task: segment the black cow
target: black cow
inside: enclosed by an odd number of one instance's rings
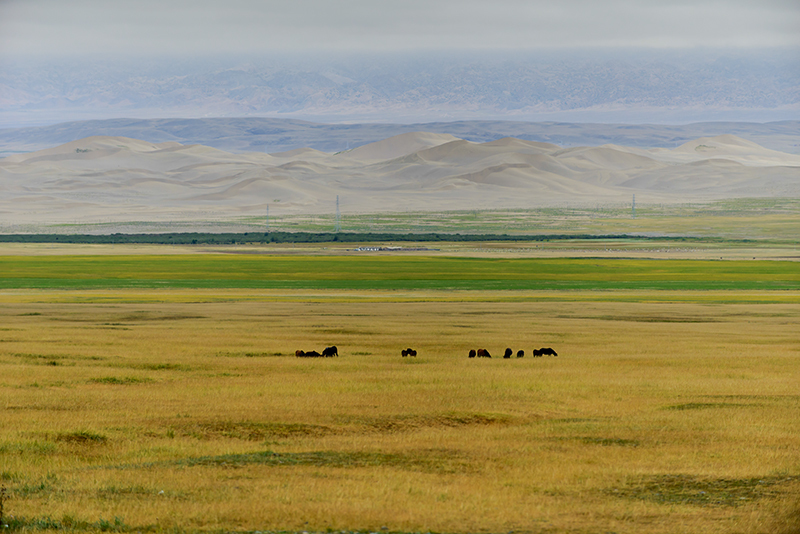
[[[305,352],[301,350],[296,350],[296,357],[305,357]]]
[[[540,355],[547,355],[558,356],[558,355],[554,349],[550,348],[540,348],[539,351]]]
[[[404,357],[408,356],[412,357],[416,357],[417,355],[417,351],[410,348],[408,348],[401,351],[402,356]]]
[[[336,346],[332,346],[324,349],[322,353],[322,356],[327,357],[334,357],[334,356],[338,357],[338,350]]]
[[[477,357],[482,357],[491,358],[491,356],[488,350],[482,348],[477,350]]]
[[[305,352],[304,355],[306,357],[320,357],[322,356],[319,352],[315,351],[308,351],[310,352]]]
[[[541,357],[542,355],[542,353],[540,349],[534,349],[533,352],[533,356],[536,357]]]
[[[468,356],[469,358],[473,358],[476,357],[476,351],[473,349],[472,348],[469,352]]]
[[[524,350],[519,350],[517,353],[517,358],[521,358],[524,357]]]
[[[513,352],[511,348],[507,348],[505,351],[503,358],[506,359],[510,359],[513,353]]]

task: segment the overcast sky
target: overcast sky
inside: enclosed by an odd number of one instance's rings
[[[0,53],[9,57],[32,54],[49,56],[100,53],[144,55],[230,53],[264,53],[334,49],[358,51],[379,51],[429,49],[524,49],[548,47],[650,47],[665,48],[720,47],[755,48],[782,46],[800,46],[800,0],[347,0],[213,0],[0,0]]]

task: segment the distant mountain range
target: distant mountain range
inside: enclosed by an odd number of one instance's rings
[[[112,118],[271,116],[329,122],[426,122],[465,119],[543,120],[639,123],[645,121],[678,123],[713,120],[744,120],[760,122],[800,118],[800,55],[797,50],[767,50],[756,53],[730,51],[646,51],[631,52],[489,53],[467,55],[463,53],[393,54],[354,57],[331,54],[323,57],[178,59],[149,60],[80,58],[4,63],[0,69],[0,127],[51,124],[68,120]]]
[[[643,148],[673,148],[693,139],[726,134],[736,135],[767,148],[788,153],[800,153],[800,121],[785,121],[761,124],[757,123],[716,122],[681,125],[564,123],[550,122],[539,123],[515,121],[467,121],[412,124],[369,123],[365,124],[328,124],[286,119],[256,118],[208,118],[204,119],[115,119],[71,122],[39,127],[0,129],[0,157],[49,148],[92,136],[114,136],[141,139],[152,143],[175,142],[182,144],[199,144],[235,153],[246,152],[283,152],[300,148],[309,148],[333,153],[351,149],[404,133],[423,131],[450,135],[473,142],[481,143],[507,137],[554,144],[565,147],[613,144]]]

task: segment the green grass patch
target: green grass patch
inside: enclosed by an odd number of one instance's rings
[[[59,433],[53,439],[58,442],[62,442],[80,444],[102,444],[107,442],[108,438],[103,435],[88,431],[75,431],[77,432],[63,433]]]
[[[778,486],[794,481],[798,477],[780,477],[776,476],[756,478],[706,478],[688,475],[655,475],[641,478],[626,487],[610,489],[606,492],[616,496],[643,500],[667,505],[684,504],[703,506],[721,506],[728,507],[744,505],[764,497],[781,495]]]
[[[14,442],[0,443],[0,454],[9,454],[24,455],[28,454],[37,455],[47,455],[55,453],[57,449],[53,443],[33,440],[34,441]]]
[[[123,519],[116,517],[112,520],[99,519],[96,523],[77,519],[65,514],[60,520],[48,516],[27,518],[23,517],[10,517],[5,523],[6,530],[14,532],[47,531],[101,532],[151,532],[157,530],[155,526],[133,527],[126,525]]]
[[[470,469],[469,461],[460,454],[453,451],[436,449],[432,450],[421,450],[404,453],[387,453],[371,451],[318,451],[295,453],[278,453],[270,451],[191,458],[174,462],[175,465],[190,467],[205,466],[241,467],[255,464],[279,467],[309,466],[346,469],[384,467],[389,467],[405,470],[432,473],[455,473]]]
[[[216,353],[216,356],[221,357],[234,357],[253,358],[276,357],[289,356],[289,354],[285,354],[281,352],[262,352],[248,351],[236,352],[222,351]],[[292,353],[291,356],[295,356]]]
[[[94,383],[100,384],[117,385],[128,385],[152,382],[152,380],[147,378],[137,377],[101,377],[89,379],[89,382]]]
[[[616,438],[588,437],[579,437],[570,439],[576,439],[582,443],[590,445],[611,446],[620,446],[635,447],[639,446],[639,442],[635,440]]]
[[[0,257],[0,289],[201,289],[205,288],[343,290],[612,290],[800,290],[800,264],[796,262],[772,261],[647,260],[635,259],[531,259],[430,257],[426,256],[382,257],[250,256],[178,255],[172,256],[28,256]],[[160,320],[164,317],[136,317],[129,320]],[[198,317],[180,316],[172,319],[192,319]]]
[[[215,438],[226,438],[250,441],[263,441],[269,439],[275,439],[327,435],[335,431],[327,426],[309,424],[272,422],[266,423],[243,421],[210,421],[189,424],[178,427],[172,431],[174,435],[175,430],[186,436],[204,440]]]
[[[664,409],[671,410],[683,411],[690,410],[716,409],[719,408],[735,408],[759,406],[756,404],[726,403],[700,403],[695,402],[691,403],[687,403],[669,406]]]
[[[156,371],[187,371],[192,369],[185,365],[180,364],[164,363],[158,363],[156,364],[133,364],[126,366],[128,367],[136,369]]]

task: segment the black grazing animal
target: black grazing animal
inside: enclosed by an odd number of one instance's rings
[[[305,352],[301,350],[296,350],[296,354],[295,352],[296,357],[305,357]]]
[[[541,350],[537,349],[534,349],[533,352],[533,356],[536,357],[541,357],[542,355]]]
[[[322,353],[322,356],[327,357],[334,357],[334,356],[338,357],[338,350],[336,346],[332,346],[324,349]]]
[[[511,348],[507,348],[505,351],[503,358],[508,359],[512,357],[510,356],[514,353],[513,352]]]
[[[315,351],[308,351],[310,352],[305,352],[304,355],[306,357],[320,357],[322,356],[319,352]]]
[[[482,349],[478,349],[477,353],[477,357],[482,357],[491,358],[491,356],[488,350],[484,349],[480,348]]]
[[[524,350],[519,350],[517,353],[517,358],[521,358],[524,357]]]
[[[476,357],[476,351],[473,349],[472,348],[469,352],[468,356],[469,358],[473,358]]]
[[[404,357],[408,356],[412,357],[416,357],[417,355],[417,351],[410,348],[408,348],[401,351],[402,356]]]
[[[539,348],[540,355],[547,355],[558,356],[558,355],[554,349],[550,348],[541,348],[540,350]]]

